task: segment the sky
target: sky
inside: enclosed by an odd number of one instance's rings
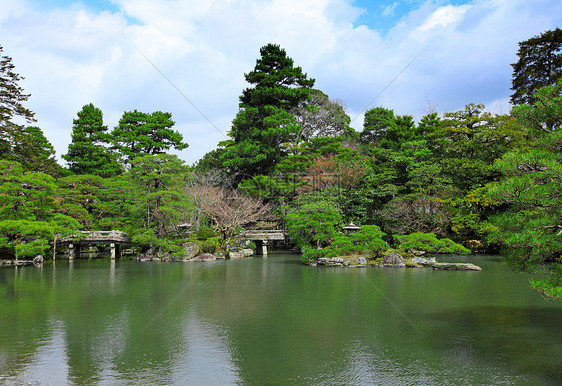
[[[355,130],[361,130],[365,109],[382,106],[419,119],[429,111],[442,113],[460,110],[468,103],[484,103],[492,113],[508,113],[512,71],[519,42],[562,25],[562,0],[407,0],[403,1],[327,0],[0,0],[0,44],[24,79],[19,83],[31,96],[25,106],[35,112],[38,125],[56,149],[58,159],[67,152],[71,139],[72,123],[83,106],[92,103],[103,111],[105,124],[111,129],[116,126],[123,112],[135,110],[145,112],[162,111],[171,112],[175,125],[190,147],[175,154],[191,165],[226,138],[238,109],[239,96],[248,85],[243,76],[254,68],[261,47],[269,43],[279,44],[302,70],[316,80],[315,88],[344,103]]]

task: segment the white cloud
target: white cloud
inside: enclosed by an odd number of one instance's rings
[[[383,8],[383,10],[381,14],[383,16],[390,17],[394,16],[394,12],[396,8],[399,4],[398,2],[395,2]]]
[[[106,122],[110,128],[116,125],[123,111],[137,109],[143,111],[171,111],[177,127],[191,146],[180,154],[183,158],[192,163],[224,138],[174,87],[178,88],[223,133],[227,132],[238,108],[238,97],[246,86],[243,75],[252,69],[259,54],[259,47],[270,42],[280,44],[303,70],[316,80],[316,86],[334,98],[345,100],[353,119],[423,49],[422,54],[371,104],[394,108],[397,113],[422,116],[428,101],[438,106],[440,112],[459,109],[471,102],[493,105],[506,101],[510,93],[511,64],[516,58],[517,42],[562,24],[562,3],[556,0],[537,0],[531,4],[525,0],[474,0],[464,6],[438,5],[429,0],[409,12],[387,33],[379,33],[375,27],[353,25],[362,11],[349,0],[273,0],[269,1],[249,0],[180,1],[176,0],[115,0],[119,12],[95,12],[79,6],[45,12],[34,11],[25,0],[0,10],[0,34],[5,53],[13,58],[18,72],[27,78],[21,85],[32,95],[28,106],[37,113],[38,124],[53,143],[59,155],[66,152],[73,120],[83,104],[93,103],[103,110]],[[358,117],[354,125],[361,128],[362,118]]]
[[[432,29],[438,26],[446,26],[461,21],[463,16],[466,12],[470,6],[466,5],[458,6],[449,5],[438,8],[434,11],[430,16],[422,25],[417,28],[420,31],[427,31]]]

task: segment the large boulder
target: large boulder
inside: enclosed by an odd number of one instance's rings
[[[240,259],[245,257],[243,253],[241,252],[230,252],[229,254],[229,258],[232,259]]]
[[[207,253],[197,256],[197,260],[200,261],[214,261],[218,258],[212,254]]]
[[[190,260],[194,258],[201,252],[200,249],[199,245],[193,242],[187,242],[183,247],[183,260]]]
[[[405,259],[399,254],[395,252],[393,252],[389,254],[384,256],[382,262],[384,267],[405,267]]]
[[[367,264],[367,259],[365,257],[361,256],[357,258],[357,264],[363,265]]]
[[[239,251],[245,256],[243,257],[248,257],[253,255],[254,253],[254,251],[252,249],[246,248]]]
[[[414,257],[413,259],[412,257],[412,262],[418,265],[427,266],[432,266],[436,263],[436,259],[433,257],[426,258],[420,257]]]
[[[471,263],[436,263],[432,266],[434,270],[447,270],[468,271],[482,271],[482,268],[478,266]]]
[[[336,257],[332,258],[318,258],[316,262],[318,266],[324,266],[328,267],[339,266],[344,266],[344,259],[340,257]]]

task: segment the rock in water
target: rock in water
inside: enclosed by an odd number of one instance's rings
[[[361,256],[357,258],[357,264],[358,264],[362,265],[367,264],[367,259],[364,257]]]
[[[230,252],[229,254],[229,258],[232,259],[240,259],[244,257],[245,257],[243,253],[239,252]]]
[[[197,256],[197,260],[202,261],[214,261],[216,260],[216,256],[213,255],[208,253],[206,253],[199,256]]]
[[[196,243],[192,242],[189,242],[185,244],[183,248],[184,252],[183,260],[188,260],[192,259],[197,256],[200,252],[200,248]]]
[[[482,268],[473,264],[469,263],[437,263],[433,264],[433,269],[436,270],[450,270],[471,271],[482,271]]]
[[[39,264],[43,262],[43,256],[39,255],[38,255],[33,259],[33,263],[35,264]]]
[[[399,254],[395,252],[393,252],[389,254],[384,256],[382,262],[384,267],[405,267],[405,261],[403,257]]]
[[[412,260],[412,262],[419,265],[428,266],[432,266],[436,263],[436,259],[434,257],[428,258],[418,257],[414,257]]]

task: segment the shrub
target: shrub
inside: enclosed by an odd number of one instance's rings
[[[458,244],[447,238],[441,239],[437,239],[436,235],[432,233],[425,233],[418,232],[408,235],[396,236],[396,238],[400,244],[400,248],[406,250],[416,250],[437,253],[460,254],[470,254],[470,250]]]
[[[307,246],[306,245],[303,249],[304,252],[301,258],[302,262],[307,262],[314,261],[322,257],[325,257],[326,248],[324,249],[318,249],[313,247]]]
[[[308,262],[323,257],[350,256],[353,255],[363,255],[373,259],[378,257],[385,251],[389,249],[389,245],[382,239],[386,234],[382,232],[378,226],[372,225],[366,225],[360,230],[349,235],[339,234],[335,236],[331,245],[322,249],[306,246],[303,249],[302,262]]]
[[[218,234],[211,229],[213,228],[208,227],[204,227],[202,226],[199,231],[193,232],[193,234],[197,240],[205,240],[209,238],[213,237],[217,235]]]
[[[208,253],[213,254],[219,249],[220,243],[220,238],[218,237],[212,237],[202,241],[198,241],[198,245],[200,246],[202,254],[203,253]]]

